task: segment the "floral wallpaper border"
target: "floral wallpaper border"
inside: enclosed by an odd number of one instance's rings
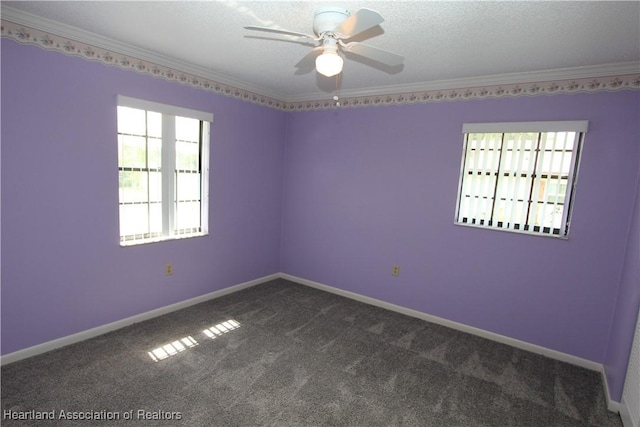
[[[348,98],[342,98],[338,102],[334,100],[308,101],[285,104],[285,109],[291,111],[326,109],[339,107],[343,108],[418,103],[510,97],[561,94],[567,94],[583,92],[611,91],[640,89],[640,75],[630,75],[567,80],[477,87],[473,88],[453,89],[414,92],[395,94]]]
[[[375,106],[492,98],[562,94],[586,92],[629,90],[640,90],[640,74],[514,84],[452,89],[422,91],[406,93],[345,98],[338,101],[332,99],[294,102],[286,102],[224,84],[215,81],[93,46],[2,20],[1,25],[1,36],[25,44],[35,45],[47,50],[57,51],[67,55],[76,56],[171,81],[285,111],[301,111],[325,109]]]

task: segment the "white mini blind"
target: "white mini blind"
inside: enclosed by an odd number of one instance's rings
[[[455,222],[459,224],[562,237],[567,235],[578,162],[583,136],[589,125],[586,121],[566,122],[486,123],[464,124],[464,145]]]

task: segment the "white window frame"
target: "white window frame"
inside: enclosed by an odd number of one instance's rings
[[[542,121],[538,122],[463,123],[462,132],[464,136],[461,165],[459,179],[454,224],[459,225],[504,231],[567,239],[569,234],[569,229],[575,196],[579,165],[584,138],[588,128],[588,121]],[[576,136],[571,154],[570,169],[566,178],[567,186],[563,202],[561,226],[557,229],[549,227],[493,221],[495,201],[498,197],[498,188],[501,177],[516,176],[516,172],[505,173],[501,167],[503,151],[500,145],[499,160],[492,165],[486,165],[481,174],[489,176],[494,174],[496,179],[491,198],[492,208],[489,220],[479,219],[479,213],[470,212],[470,216],[477,215],[472,218],[462,218],[461,205],[463,194],[464,177],[470,173],[465,166],[468,156],[468,134],[486,133],[491,134],[531,133],[538,133],[540,137],[544,133],[552,132],[575,132]],[[538,171],[534,168],[526,178],[531,178],[530,188],[532,193],[536,185],[537,180],[543,178],[537,176]],[[539,146],[534,151],[536,165],[541,156]],[[528,198],[517,202],[524,202],[529,205],[535,202],[530,193]],[[515,205],[516,201],[515,198],[506,201]],[[518,170],[517,175],[522,174],[522,170]],[[512,205],[509,209],[515,209]],[[561,183],[559,178],[556,182]]]
[[[204,236],[208,234],[209,214],[209,180],[210,126],[213,121],[213,113],[206,112],[139,99],[126,96],[117,95],[117,106],[133,108],[162,114],[162,149],[161,153],[162,205],[162,236],[127,240],[123,240],[119,232],[120,246],[130,246],[169,240]],[[199,232],[183,233],[175,233],[175,193],[176,151],[175,120],[176,116],[200,120],[203,126],[200,157],[201,173],[200,217],[201,221]]]

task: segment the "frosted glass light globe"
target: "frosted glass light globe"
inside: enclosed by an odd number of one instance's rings
[[[334,76],[342,71],[343,64],[343,60],[336,52],[326,51],[316,58],[316,70],[321,74],[328,77]]]

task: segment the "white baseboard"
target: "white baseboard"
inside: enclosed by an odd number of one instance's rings
[[[607,379],[605,370],[602,364],[600,370],[602,381],[607,402],[607,410],[621,414],[624,408],[623,407],[624,405],[620,402],[615,401],[611,399],[610,392]]]
[[[611,412],[621,413],[625,406],[611,399],[608,386],[604,372],[604,366],[600,363],[595,362],[565,353],[498,334],[442,318],[365,296],[288,274],[282,273],[280,277],[294,282],[329,292],[372,305],[424,320],[504,344],[578,366],[601,373],[607,401],[607,407]]]
[[[272,280],[279,278],[281,275],[276,273],[232,286],[216,291],[153,310],[97,327],[74,334],[40,344],[5,355],[0,357],[0,365],[6,365],[27,358],[31,357],[65,346],[89,339],[133,324],[153,318],[222,296]]]

